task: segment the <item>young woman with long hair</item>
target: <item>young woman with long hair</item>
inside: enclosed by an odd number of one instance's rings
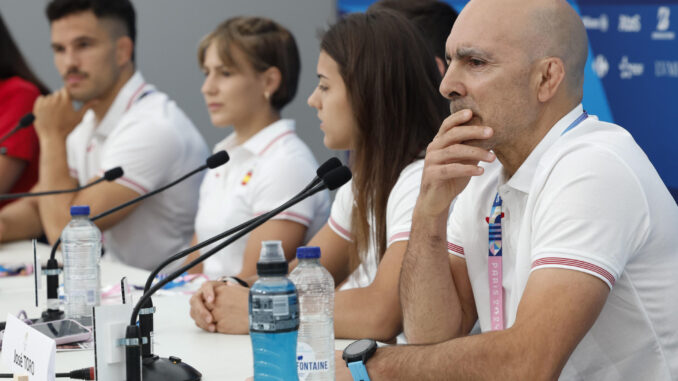
[[[326,147],[336,150],[348,150],[354,179],[338,190],[328,222],[308,245],[321,247],[321,262],[332,274],[337,285],[344,284],[335,296],[335,337],[340,338],[373,338],[383,341],[393,340],[402,330],[402,317],[398,295],[398,283],[401,264],[408,240],[413,209],[419,190],[425,149],[436,133],[448,110],[447,104],[436,90],[441,78],[433,55],[414,25],[393,11],[377,10],[349,15],[334,25],[323,35],[317,69],[319,84],[308,100],[309,105],[317,109]],[[233,284],[221,285],[207,283],[192,299],[192,316],[199,327],[226,333],[247,333],[247,289]]]

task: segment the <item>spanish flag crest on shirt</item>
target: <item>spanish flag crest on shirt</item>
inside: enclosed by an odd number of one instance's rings
[[[249,170],[245,175],[242,180],[241,183],[241,185],[246,186],[251,179],[252,175],[252,170]]]

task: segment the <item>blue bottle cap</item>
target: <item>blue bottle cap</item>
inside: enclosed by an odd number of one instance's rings
[[[86,205],[82,206],[71,206],[70,211],[71,216],[82,215],[86,215],[87,217],[90,213],[90,207]]]
[[[301,247],[297,248],[296,254],[298,259],[316,259],[320,258],[321,254],[320,247],[310,246],[308,247]]]

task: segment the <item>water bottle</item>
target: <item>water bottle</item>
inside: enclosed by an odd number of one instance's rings
[[[97,226],[89,220],[90,206],[72,206],[70,210],[72,219],[64,229],[61,236],[64,262],[64,282],[65,314],[67,318],[72,318],[88,326],[92,326],[92,307],[100,304],[100,269],[99,265],[101,254],[101,233]]]
[[[249,298],[249,322],[254,362],[254,381],[268,380],[291,381],[297,380],[296,356],[297,338],[299,324],[298,301],[296,287],[286,276],[288,267],[282,248],[281,241],[263,241],[260,257],[257,267],[259,278],[250,289]]]
[[[320,253],[320,247],[301,247],[297,249],[298,266],[290,273],[290,278],[297,288],[300,308],[300,325],[297,346],[297,368],[300,381],[323,381],[335,379],[333,314],[334,310],[334,281],[332,275],[319,263]]]

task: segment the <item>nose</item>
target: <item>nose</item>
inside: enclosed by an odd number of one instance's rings
[[[310,95],[307,100],[307,104],[311,107],[319,110],[321,107],[321,105],[319,101],[317,93],[318,91],[317,86],[312,93]]]
[[[203,95],[212,95],[216,93],[216,86],[215,86],[213,78],[211,74],[207,74],[205,78],[201,87],[201,91]]]
[[[440,84],[439,89],[440,93],[446,98],[451,100],[460,97],[466,96],[467,90],[460,76],[459,72],[458,63],[452,62],[448,67],[446,72]]]
[[[66,72],[74,71],[72,69],[79,69],[79,59],[75,49],[66,48],[60,56],[63,64],[67,70]]]

